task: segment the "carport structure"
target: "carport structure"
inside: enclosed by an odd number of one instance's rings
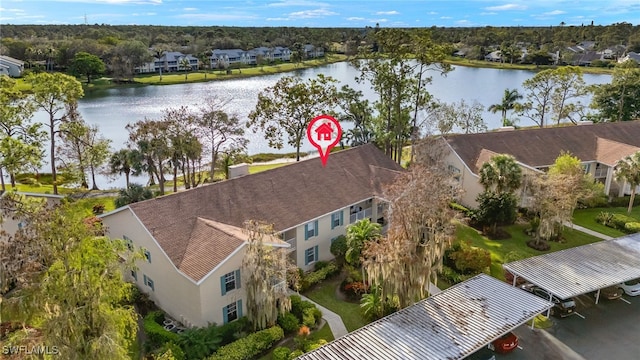
[[[546,290],[553,295],[563,300],[591,292],[596,292],[596,304],[598,301],[601,289],[640,277],[640,233],[638,233],[610,240],[606,240],[560,251],[503,264],[503,268],[514,275],[513,285],[515,286],[517,278],[521,277],[534,284]]]
[[[298,358],[304,360],[387,360],[462,359],[550,308],[552,303],[484,274],[480,274],[415,304],[363,327]]]

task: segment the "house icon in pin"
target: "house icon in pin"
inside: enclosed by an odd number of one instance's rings
[[[324,140],[326,141],[330,141],[332,136],[332,134],[334,131],[332,127],[329,123],[323,123],[322,125],[315,129],[315,131],[317,134],[317,140],[320,141]]]

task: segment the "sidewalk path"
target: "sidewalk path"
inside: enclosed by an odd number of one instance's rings
[[[302,300],[308,301],[316,305],[317,308],[322,311],[323,317],[327,322],[333,334],[335,339],[337,339],[347,334],[348,332],[340,316],[337,314],[320,305],[308,298],[300,294],[294,292],[290,292],[291,295],[296,295],[300,296]]]
[[[569,227],[576,230],[599,238],[605,240],[611,240],[614,238],[613,237],[594,231],[578,225],[569,222],[565,222],[565,226]]]

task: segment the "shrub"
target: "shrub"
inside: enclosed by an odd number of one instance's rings
[[[629,204],[630,200],[630,196],[626,196],[622,197],[618,197],[612,198],[609,204],[612,207],[622,207],[626,208]],[[634,206],[640,205],[640,196],[636,196],[634,200]]]
[[[629,222],[625,224],[625,232],[632,233],[636,233],[640,232],[640,222]]]
[[[289,356],[289,355],[292,351],[287,347],[278,347],[273,350],[272,355],[272,359],[275,360],[288,360]]]
[[[168,331],[163,327],[162,322],[164,319],[164,314],[159,311],[154,311],[146,315],[143,321],[144,330],[148,338],[148,342],[147,346],[150,348],[157,348],[166,343],[177,343],[181,337],[178,334]]]
[[[325,339],[321,339],[316,342],[311,342],[307,344],[304,350],[305,352],[309,352],[317,349],[326,344],[327,344],[327,341]]]
[[[461,274],[455,270],[450,267],[446,266],[443,266],[442,271],[441,269],[440,275],[443,279],[452,285],[459,283],[471,277],[473,275],[467,275]]]
[[[474,247],[463,247],[461,250],[453,252],[449,256],[453,261],[457,270],[464,274],[476,274],[481,272],[490,266],[491,262],[490,253],[488,250]]]
[[[317,271],[310,272],[306,274],[303,279],[301,287],[301,291],[304,291],[308,289],[312,286],[338,273],[340,269],[335,262],[329,262],[324,267]]]
[[[358,281],[359,282],[343,282],[341,287],[346,296],[353,300],[357,300],[361,298],[363,294],[367,293],[368,289],[368,286],[362,282]]]
[[[346,240],[346,236],[342,235],[336,237],[331,244],[330,251],[335,257],[337,262],[344,265],[345,259],[345,255],[348,248]]]
[[[311,328],[312,327],[316,324],[316,322],[312,308],[308,308],[303,311],[303,317],[302,324],[306,326]]]
[[[298,350],[295,350],[289,354],[289,360],[294,360],[299,357],[303,355],[305,353],[301,350],[297,349]]]
[[[345,267],[347,274],[345,281],[349,283],[352,282],[363,282],[363,275],[361,270],[354,267],[350,265],[346,265]]]
[[[459,212],[460,212],[466,216],[470,216],[471,214],[471,210],[464,206],[454,202],[453,202],[451,203],[450,204],[450,208]]]
[[[314,265],[314,271],[319,271],[326,267],[328,264],[328,262],[326,261],[317,261]]]
[[[243,317],[235,321],[219,326],[213,325],[210,327],[215,327],[217,331],[221,338],[221,342],[220,345],[226,345],[232,342],[237,340],[238,338],[242,337],[242,333],[248,329],[250,324],[247,317]]]
[[[608,226],[613,216],[613,214],[609,212],[606,212],[602,211],[596,216],[595,221],[598,223]]]
[[[312,310],[316,325],[317,324],[321,321],[322,315],[323,315],[321,310],[316,307],[314,307],[313,310]]]
[[[291,301],[291,312],[302,324],[305,310],[315,308],[314,304],[308,301],[303,301],[298,295],[293,295],[290,297]]]
[[[273,327],[254,333],[235,341],[218,349],[216,353],[208,359],[212,360],[247,360],[255,358],[269,348],[276,342],[284,337],[284,331],[278,326]]]
[[[626,215],[620,214],[613,214],[610,221],[608,226],[613,227],[622,231],[625,231],[626,229],[625,227],[627,223],[637,222],[639,221],[634,218],[630,217]]]
[[[277,321],[278,325],[282,328],[286,335],[297,331],[300,325],[298,318],[293,314],[291,313],[279,314]]]
[[[177,345],[173,343],[165,343],[157,352],[157,354],[161,355],[163,354],[167,354],[170,349],[171,354],[174,360],[183,360],[185,359],[185,355],[182,349]]]

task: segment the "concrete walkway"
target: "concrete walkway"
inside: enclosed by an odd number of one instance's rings
[[[565,222],[565,226],[569,227],[573,229],[601,239],[606,240],[611,240],[614,238],[613,237],[594,231],[578,225],[569,222]]]
[[[337,314],[320,305],[308,298],[300,294],[294,292],[290,292],[291,295],[296,295],[300,296],[302,300],[305,300],[315,304],[318,309],[322,311],[323,317],[327,322],[333,334],[335,339],[343,336],[347,334],[348,332],[340,316]]]

